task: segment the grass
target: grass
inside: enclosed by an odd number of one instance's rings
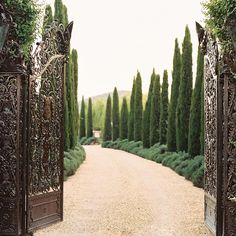
[[[141,141],[137,142],[131,141],[130,143],[127,139],[123,140],[119,140],[113,141],[107,141],[102,143],[102,147],[122,150],[139,156],[146,159],[154,161],[163,165],[170,168],[180,175],[185,177],[188,180],[192,181],[193,185],[198,187],[203,188],[204,182],[203,184],[204,174],[204,156],[198,156],[191,158],[188,153],[182,152],[168,152],[165,145],[156,144],[148,149],[143,148],[143,145]]]

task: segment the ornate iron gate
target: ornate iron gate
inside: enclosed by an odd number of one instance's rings
[[[37,44],[27,69],[24,64],[22,54],[18,45],[14,40],[14,24],[11,16],[0,3],[0,13],[5,15],[9,25],[9,31],[8,36],[3,48],[0,52],[0,235],[25,235],[32,234],[33,230],[46,225],[63,219],[63,160],[64,138],[64,73],[69,47],[73,23],[71,23],[66,27],[55,22],[47,29],[42,37],[43,41]]]
[[[72,24],[69,24],[65,31],[63,26],[54,22],[49,29],[47,29],[43,36],[43,42],[37,45],[31,61],[31,70],[32,74],[29,78],[29,92],[28,105],[29,111],[28,124],[28,161],[26,174],[27,180],[27,211],[28,215],[27,222],[27,229],[31,230],[62,219],[63,215],[62,209],[63,205],[63,164],[64,138],[64,115],[63,117],[64,109],[64,66],[67,53],[68,53]]]
[[[200,44],[205,56],[204,94],[205,118],[205,223],[213,234],[217,236],[236,236],[236,148],[236,87],[235,72],[232,66],[236,55],[221,55],[218,51],[218,45],[215,39],[197,23],[197,28]]]

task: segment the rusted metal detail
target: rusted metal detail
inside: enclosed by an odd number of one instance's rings
[[[4,45],[0,53],[0,234],[5,236],[12,235],[18,236],[31,235],[35,229],[63,219],[63,161],[64,139],[64,93],[64,67],[68,60],[69,47],[71,34],[73,23],[70,23],[66,29],[61,25],[55,22],[47,29],[42,37],[43,41],[38,43],[30,62],[26,69],[20,48],[15,39],[15,25],[10,15],[0,2],[0,13],[4,13],[5,19],[9,25],[9,31]]]
[[[33,230],[51,223],[62,219],[63,214],[62,210],[63,192],[63,160],[64,138],[64,119],[63,115],[64,111],[64,67],[66,63],[72,24],[70,24],[66,29],[61,25],[55,22],[45,32],[42,43],[38,43],[31,60],[31,71],[29,91],[29,117],[28,144],[29,142],[28,155],[27,184],[27,207],[28,211],[27,226],[29,231]],[[52,199],[48,196],[56,196],[52,204]],[[39,207],[42,202],[43,208]]]
[[[226,54],[219,54],[217,42],[199,25],[197,25],[200,43],[205,54],[205,74],[204,78],[205,114],[205,220],[206,224],[213,234],[219,236],[224,235],[231,236],[236,235],[236,158],[235,160],[236,152],[236,87],[235,72],[234,68],[235,60],[235,52],[233,51]]]

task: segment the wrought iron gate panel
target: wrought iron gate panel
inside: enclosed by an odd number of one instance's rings
[[[72,27],[71,23],[67,29],[55,22],[43,35],[43,42],[38,45],[32,57],[31,63],[32,73],[30,77],[29,96],[29,143],[27,183],[28,223],[28,231],[62,219],[63,217],[62,209],[63,195],[63,161],[64,139],[64,93],[64,65],[66,61]]]
[[[225,189],[223,189],[224,197],[224,230],[229,233],[226,235],[232,236],[236,235],[236,141],[236,83],[235,79],[232,73],[228,67],[224,74],[223,73],[224,79],[224,86],[225,90],[224,99],[224,118],[225,116],[224,125],[224,152],[223,150],[224,158],[224,172],[223,176]]]
[[[11,72],[7,73],[0,73],[0,150],[0,235],[19,235],[21,231],[20,226],[22,218],[21,217],[21,207],[20,203],[22,202],[21,187],[20,188],[22,173],[22,147],[23,115],[23,96],[22,92],[24,76],[21,74]]]
[[[218,151],[219,151],[218,146],[218,107],[217,109],[218,103],[218,50],[216,42],[212,39],[210,35],[207,35],[208,39],[206,45],[205,63],[204,86],[205,113],[205,177],[205,183],[204,187],[205,191],[205,221],[208,226],[213,233],[216,234],[217,217],[217,192],[218,182],[217,173]]]

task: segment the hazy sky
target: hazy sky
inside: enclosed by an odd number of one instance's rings
[[[164,69],[168,69],[169,75],[171,75],[172,62],[175,38],[178,37],[181,47],[184,34],[185,27],[187,23],[190,28],[193,45],[193,61],[196,65],[197,44],[197,36],[195,32],[195,21],[202,23],[203,19],[202,13],[201,0],[127,0],[64,0],[63,2],[68,6],[69,20],[74,20],[74,28],[72,38],[72,46],[78,50],[79,60],[79,98],[83,95],[86,97],[97,95],[103,93],[112,91],[115,85],[120,90],[130,90],[132,86],[132,80],[137,71],[140,71],[143,81],[143,91],[147,91],[153,66],[162,77]],[[55,2],[52,0],[45,0],[49,3]]]

